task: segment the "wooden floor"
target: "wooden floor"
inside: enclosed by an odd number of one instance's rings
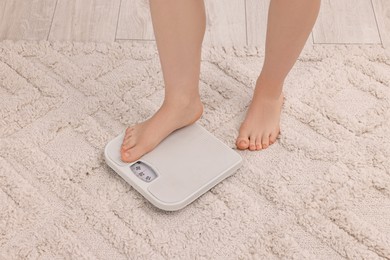
[[[84,41],[107,42],[129,40],[154,40],[148,1],[143,0],[0,0],[0,39],[21,40]],[[390,44],[390,0],[322,0],[320,14],[307,44],[378,44],[388,48]],[[260,46],[264,44],[269,0],[205,0],[207,19],[207,26],[204,44],[210,45],[227,46],[251,45]]]

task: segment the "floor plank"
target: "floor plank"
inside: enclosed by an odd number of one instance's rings
[[[268,15],[268,11],[270,0],[246,0],[246,12],[247,28],[248,46],[265,46],[266,32]]]
[[[206,14],[206,22],[207,24],[203,44],[210,46],[239,46],[246,45],[246,32],[245,9],[245,0],[227,0],[221,1],[209,0],[205,0]],[[118,40],[130,39],[145,40],[154,40],[153,28],[151,20],[150,11],[148,3],[146,0],[122,0],[121,11],[119,17],[118,30],[116,38]]]
[[[89,41],[101,41],[108,42],[124,40],[154,40],[153,26],[151,20],[148,0],[37,0],[33,1],[21,0],[0,0],[0,40],[8,39],[15,40],[46,40]],[[320,13],[312,33],[305,45],[318,44],[382,44],[386,47],[390,46],[390,0],[322,0]],[[239,46],[243,45],[258,46],[264,46],[266,37],[266,30],[269,0],[205,0],[207,23],[204,45],[228,46]]]
[[[366,43],[379,44],[381,43],[377,26],[371,2],[370,0],[322,0],[320,13],[316,25],[313,30],[314,43]]]
[[[211,46],[224,46],[228,47],[233,46],[242,46],[246,45],[246,29],[245,6],[245,0],[205,0],[207,22],[206,31],[204,39],[204,45]]]
[[[6,39],[11,40],[43,40],[47,39],[56,3],[57,0],[43,0],[37,1],[15,0],[0,0],[0,39],[2,40]]]
[[[372,0],[373,5],[376,17],[380,35],[381,37],[382,43],[385,48],[390,48],[390,1],[388,0]]]
[[[154,35],[148,0],[122,0],[121,4],[121,8],[119,16],[118,27],[116,36],[116,40],[125,39],[151,40],[154,40]]]
[[[55,12],[52,26],[49,37],[49,40],[70,41],[86,41],[111,42],[115,40],[115,36],[120,5],[120,0],[58,0],[57,7]]]

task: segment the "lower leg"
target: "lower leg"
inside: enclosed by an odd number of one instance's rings
[[[163,73],[165,85],[165,101],[173,101],[192,98],[199,98],[199,93],[198,89],[200,69],[201,49],[206,24],[205,20],[206,18],[203,0],[150,0],[150,8],[152,16],[153,25]]]
[[[203,112],[203,106],[200,100],[199,89],[200,62],[201,56],[201,48],[205,30],[205,15],[204,4],[202,0],[150,0],[150,8],[153,26],[165,84],[165,94],[164,101],[160,109],[149,119],[139,124],[127,128],[121,150],[122,160],[128,162],[134,161],[153,149],[166,137],[172,132],[177,129],[193,123],[199,118]]]
[[[263,67],[260,75],[260,79],[271,84],[281,85],[289,72],[295,63],[303,48],[313,27],[319,12],[320,0],[272,0],[270,4],[267,33],[267,38],[265,48],[265,58]],[[282,91],[281,87],[273,89],[271,87],[266,90],[273,94],[280,95]]]
[[[282,89],[284,80],[296,61],[304,46],[317,18],[320,6],[320,0],[271,0],[268,14],[267,35],[265,47],[265,56],[263,68],[257,80],[253,98],[244,121],[240,128],[240,132],[236,144],[239,149],[243,149],[258,150],[264,148],[275,142],[280,130],[279,125],[281,108],[283,101]]]

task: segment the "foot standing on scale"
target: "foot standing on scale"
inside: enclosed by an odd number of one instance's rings
[[[203,0],[150,0],[150,11],[165,84],[165,94],[163,104],[153,116],[145,121],[127,128],[121,149],[122,161],[131,162],[136,160],[146,153],[152,150],[165,138],[175,130],[193,123],[199,119],[203,112],[203,105],[200,98],[199,89],[199,82],[201,59],[201,51],[206,25],[206,17],[204,4]],[[284,81],[300,54],[304,46],[318,16],[320,5],[320,0],[271,0],[268,12],[268,16],[264,64],[257,80],[253,96],[245,118],[241,125],[236,142],[237,148],[243,150],[248,149],[252,151],[264,149],[275,142],[280,132],[280,115],[284,99],[282,90]]]

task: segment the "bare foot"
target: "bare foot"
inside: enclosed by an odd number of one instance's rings
[[[238,137],[236,143],[237,148],[243,150],[248,149],[252,151],[256,150],[265,149],[275,142],[280,130],[280,114],[284,99],[283,92],[278,96],[268,93],[262,89],[261,85],[257,85],[250,105],[247,112],[245,119],[240,128]]]
[[[121,159],[125,162],[132,162],[138,159],[143,155],[154,149],[159,143],[175,130],[191,124],[198,120],[201,116],[203,112],[203,105],[199,99],[189,102],[178,102],[164,103],[156,113],[149,119],[143,122],[127,128],[121,149]]]

